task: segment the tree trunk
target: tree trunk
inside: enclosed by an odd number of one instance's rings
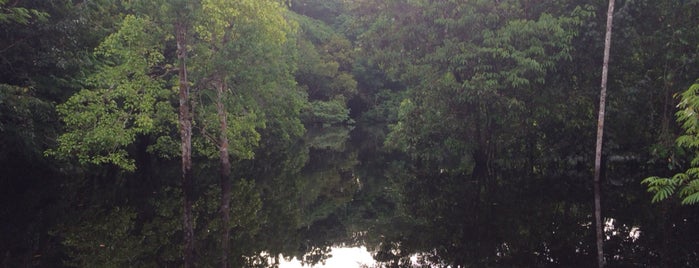
[[[594,197],[596,234],[597,256],[598,267],[602,268],[605,264],[603,249],[603,223],[601,214],[600,187],[600,179],[601,163],[602,149],[603,133],[605,113],[608,67],[611,42],[611,36],[614,5],[614,0],[609,0],[605,39],[604,56],[603,60],[599,107],[597,133],[595,161],[594,180]]]
[[[182,153],[181,157],[182,165],[182,180],[181,184],[183,196],[183,220],[184,244],[183,255],[184,267],[194,267],[194,234],[192,208],[193,188],[191,151],[192,125],[192,119],[190,110],[189,85],[187,77],[187,69],[186,65],[187,53],[186,49],[187,43],[186,37],[187,33],[187,26],[182,22],[178,20],[175,24],[175,31],[177,47],[177,55],[179,63],[179,124],[181,140],[181,147]]]
[[[221,268],[228,268],[229,264],[228,257],[230,249],[229,245],[230,233],[230,214],[231,186],[230,176],[231,170],[231,165],[229,159],[227,129],[227,114],[223,100],[226,87],[226,83],[219,77],[217,84],[217,101],[216,106],[220,124],[219,148],[220,156],[220,165],[221,203],[220,207],[222,224],[221,251]]]

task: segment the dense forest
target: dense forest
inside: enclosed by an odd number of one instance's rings
[[[699,118],[699,1],[618,0],[613,15],[600,179],[602,224],[595,223],[593,195],[595,152],[608,0],[535,0],[0,0],[0,267],[276,267],[281,256],[298,258],[309,264],[324,262],[333,246],[366,246],[381,267],[596,267],[598,262],[595,228],[603,230],[604,262],[608,267],[697,267],[699,261]]]

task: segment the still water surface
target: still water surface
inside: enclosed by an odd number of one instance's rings
[[[564,161],[555,167],[541,167],[531,172],[524,172],[514,167],[499,166],[500,171],[492,181],[479,182],[467,172],[456,172],[449,168],[424,166],[431,162],[397,153],[383,147],[387,129],[360,126],[355,128],[309,129],[307,163],[301,172],[302,210],[304,217],[310,219],[306,224],[305,241],[313,241],[309,247],[331,247],[332,251],[324,266],[318,263],[316,267],[358,267],[362,264],[392,267],[413,263],[418,252],[422,263],[432,267],[462,266],[549,267],[591,267],[595,262],[594,227],[592,223],[592,195],[589,169],[578,161]],[[615,178],[615,183],[605,182],[603,204],[606,226],[605,255],[610,266],[643,266],[696,267],[699,263],[699,216],[697,209],[667,204],[663,207],[649,202],[650,197],[639,181],[646,175],[641,163],[608,163],[606,176]],[[296,259],[281,264],[282,268],[301,267],[301,262]],[[454,167],[469,170],[455,161]]]
[[[309,267],[318,268],[322,267],[345,268],[353,268],[370,267],[376,263],[371,255],[365,247],[360,247],[348,248],[338,247],[332,249],[331,253],[332,257],[328,258],[324,264],[318,264],[311,266],[307,265],[303,267],[302,262],[295,258],[289,261],[285,261],[281,262],[279,268],[296,268]]]

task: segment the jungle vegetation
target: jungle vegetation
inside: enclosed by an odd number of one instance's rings
[[[694,267],[699,265],[699,41],[699,1],[617,0],[615,4],[606,89],[606,112],[599,174],[602,226],[595,223],[593,195],[595,148],[608,1],[443,0],[0,0],[0,267],[276,267],[281,256],[298,258],[309,264],[323,262],[334,246],[366,246],[382,267],[594,267],[600,263],[612,267]],[[597,261],[596,227],[603,231],[604,261]]]

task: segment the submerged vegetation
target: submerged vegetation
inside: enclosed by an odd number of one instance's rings
[[[301,0],[14,1],[0,0],[0,220],[0,263],[5,267],[276,267],[280,256],[296,257],[309,264],[323,262],[335,246],[366,246],[380,266],[519,267],[592,267],[597,265],[592,181],[600,79],[608,1],[559,0],[555,1]],[[691,267],[699,265],[699,150],[699,1],[617,0],[610,58],[604,141],[601,163],[601,206],[606,264],[612,267]]]

